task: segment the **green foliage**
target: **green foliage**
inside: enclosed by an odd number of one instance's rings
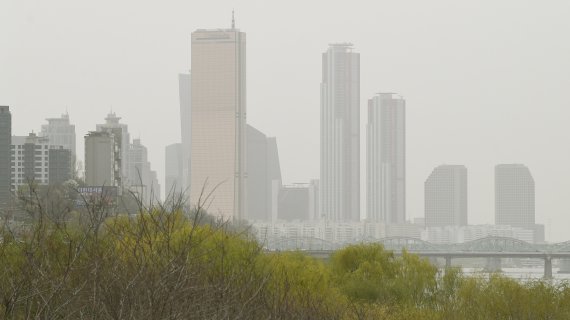
[[[488,277],[463,275],[459,269],[450,268],[440,272],[427,261],[407,252],[396,254],[377,244],[366,244],[349,246],[333,254],[329,261],[316,260],[300,252],[267,253],[247,233],[210,220],[208,224],[201,223],[199,209],[189,218],[178,208],[155,207],[134,216],[111,216],[105,212],[76,213],[63,216],[49,208],[30,201],[28,210],[33,210],[33,224],[16,231],[4,225],[0,231],[0,319],[7,319],[321,319],[570,319],[570,287],[567,282],[557,285],[543,281],[519,282],[497,274]]]
[[[391,252],[385,251],[381,245],[377,244],[351,246],[337,252],[332,257],[331,266],[337,283],[343,293],[354,300],[392,305],[408,304],[415,306],[421,306],[429,302],[434,294],[436,286],[436,279],[437,269],[428,262],[405,252],[400,256],[396,256]]]

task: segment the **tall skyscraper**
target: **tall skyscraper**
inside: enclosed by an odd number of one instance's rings
[[[405,222],[406,216],[406,150],[405,127],[405,100],[400,97],[396,97],[391,93],[380,93],[368,100],[367,150],[367,215],[370,220],[390,224],[400,224]]]
[[[85,182],[87,186],[119,186],[120,179],[118,180],[116,176],[118,163],[116,161],[116,157],[115,150],[119,150],[116,146],[116,139],[112,132],[106,131],[99,131],[95,132],[89,132],[85,137]]]
[[[59,118],[50,118],[46,119],[48,123],[43,125],[42,124],[40,136],[47,137],[50,144],[56,146],[61,146],[65,149],[70,150],[74,160],[76,156],[76,138],[75,125],[71,124],[70,121],[69,114],[65,113]]]
[[[358,221],[360,217],[360,89],[360,54],[353,52],[352,44],[331,44],[326,52],[322,56],[321,111],[320,130],[321,139],[320,144],[321,151],[320,158],[320,203],[321,217],[329,221]]]
[[[190,190],[191,196],[190,203],[197,205],[205,185],[206,194],[215,187],[208,209],[208,213],[226,218],[243,219],[246,206],[246,34],[234,28],[233,24],[231,29],[198,30],[192,33],[191,60],[191,151]]]
[[[534,228],[535,222],[535,187],[534,180],[529,169],[524,164],[500,164],[495,167],[495,225],[509,225],[515,227],[519,227]]]
[[[181,142],[182,154],[181,152],[182,175],[179,188],[180,186],[182,190],[188,190],[190,179],[190,168],[191,136],[191,74],[179,74],[179,97],[180,107],[181,129]]]
[[[165,151],[165,195],[172,198],[172,197],[176,200],[179,195],[185,191],[183,184],[183,148],[182,143],[177,143],[166,146]]]
[[[466,226],[468,221],[467,206],[467,168],[462,165],[440,165],[434,169],[424,184],[425,200],[425,222],[427,227],[438,226]]]
[[[120,122],[121,118],[116,116],[115,112],[110,112],[105,119],[105,124],[96,124],[96,131],[102,132],[104,131],[112,133],[115,140],[115,145],[117,149],[115,153],[115,160],[117,164],[115,168],[115,179],[118,183],[117,186],[130,185],[132,181],[128,181],[128,177],[129,169],[127,160],[129,151],[130,139],[130,135],[128,129],[128,125]]]
[[[13,157],[11,160],[11,138],[12,134],[11,127],[11,114],[8,106],[0,106],[0,209],[8,206],[10,201],[11,193],[10,191],[11,187],[11,163],[15,161]]]

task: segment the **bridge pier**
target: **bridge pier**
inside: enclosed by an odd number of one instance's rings
[[[488,272],[501,272],[501,258],[495,257],[489,257],[491,258],[487,258],[487,260],[485,270]]]
[[[451,263],[451,259],[453,259],[449,256],[445,256],[445,267],[446,269],[451,268],[452,264]]]
[[[550,257],[545,257],[544,272],[544,278],[547,279],[552,279],[553,276],[552,271],[552,258]]]

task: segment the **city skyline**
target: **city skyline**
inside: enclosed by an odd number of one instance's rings
[[[291,68],[287,58],[281,66],[259,59],[266,53],[257,40],[257,50],[249,50],[252,79],[256,97],[252,93],[252,83],[248,83],[250,100],[249,117],[251,123],[269,135],[279,137],[284,177],[290,183],[318,177],[318,158],[312,150],[318,137],[315,129],[303,128],[318,120],[318,112],[308,110],[318,108],[318,95],[306,100],[308,95],[301,87],[309,87],[313,96],[320,72],[319,54],[327,43],[336,40],[352,41],[367,60],[361,97],[366,98],[380,89],[401,91],[409,102],[408,121],[408,160],[408,177],[409,218],[422,216],[422,181],[436,164],[443,163],[465,163],[473,174],[469,189],[473,192],[470,210],[478,223],[493,221],[493,168],[496,163],[522,162],[531,167],[537,183],[537,221],[547,224],[549,219],[557,226],[568,210],[563,193],[568,189],[566,167],[557,164],[569,161],[567,152],[553,149],[567,140],[562,117],[551,116],[564,114],[568,99],[555,93],[567,85],[567,79],[556,75],[567,73],[568,63],[559,59],[568,52],[567,44],[539,36],[551,31],[556,22],[566,24],[555,15],[551,7],[530,6],[533,10],[519,7],[517,18],[507,17],[514,29],[496,29],[497,22],[506,9],[504,4],[487,13],[490,23],[482,29],[486,32],[519,34],[520,17],[537,17],[525,21],[533,26],[528,49],[516,36],[512,42],[502,44],[493,33],[484,40],[467,23],[488,9],[488,5],[473,8],[473,14],[465,14],[463,4],[450,9],[466,20],[456,28],[465,32],[465,38],[453,38],[456,45],[450,46],[440,40],[441,50],[429,46],[419,56],[410,49],[404,59],[398,57],[403,51],[398,45],[406,49],[415,48],[428,42],[411,36],[410,31],[403,23],[384,34],[391,41],[396,34],[404,39],[380,54],[373,40],[364,40],[372,31],[364,31],[362,37],[356,34],[368,22],[358,23],[351,12],[346,18],[357,26],[344,32],[335,27],[328,31],[312,31],[289,25],[290,35],[278,28],[279,39],[289,45],[302,29],[315,45],[303,45],[304,50],[279,52],[273,56],[283,57],[292,54],[291,60],[307,71],[307,80],[299,78],[292,83],[290,74],[283,74],[297,93],[294,100],[283,93],[284,82],[270,74],[279,75]],[[179,59],[174,58],[164,72],[157,74],[156,81],[167,81],[170,89],[147,95],[138,94],[149,102],[138,101],[128,85],[121,93],[103,84],[98,88],[103,100],[89,95],[81,85],[63,86],[79,89],[64,95],[58,93],[59,84],[43,81],[44,89],[36,86],[36,82],[46,78],[45,66],[38,66],[33,59],[48,59],[50,55],[40,58],[30,52],[29,66],[24,66],[15,58],[13,66],[43,70],[27,84],[43,99],[41,103],[18,93],[18,77],[13,77],[15,83],[2,83],[9,100],[2,104],[10,105],[15,121],[13,132],[17,135],[27,134],[48,116],[60,114],[67,106],[77,125],[79,136],[83,135],[93,124],[85,125],[90,115],[100,118],[111,105],[133,128],[133,135],[144,134],[156,167],[162,168],[163,146],[179,140],[167,136],[177,128],[160,128],[160,135],[134,111],[154,114],[152,107],[161,106],[164,115],[155,114],[156,121],[169,120],[172,124],[179,119],[169,115],[177,112],[176,74],[187,69],[189,31],[204,26],[228,25],[229,18],[216,12],[195,21],[163,41],[171,47],[175,41],[180,42]],[[238,8],[240,26],[256,37],[266,34],[253,27],[261,21],[248,15],[246,10]],[[97,81],[123,81],[129,78],[122,73],[111,79],[112,72],[104,67],[94,78],[84,79],[91,85]],[[164,57],[176,51],[170,47],[164,52],[152,52],[132,61],[135,67],[150,57]],[[496,58],[483,55],[473,60],[466,49],[475,49],[475,53],[481,53],[480,46],[488,48]],[[543,56],[547,51],[551,61],[557,61],[556,69],[533,58]],[[434,14],[446,2],[436,2],[434,12],[421,5],[413,13],[429,12]],[[55,63],[71,79],[76,79],[67,64]],[[17,42],[6,54],[10,58],[12,52],[26,53]],[[37,13],[31,12],[36,24],[47,23]],[[555,17],[539,25],[536,19],[543,19],[548,13]],[[286,131],[294,118],[299,118],[295,125],[296,131]],[[434,61],[431,54],[445,52],[450,53]],[[557,5],[559,14],[568,13],[568,7]],[[151,92],[146,81],[137,91]],[[427,23],[426,30],[439,31],[438,26]],[[339,7],[333,6],[330,17],[339,15]],[[161,147],[151,135],[166,139]],[[67,19],[61,22],[52,19],[46,31]],[[268,38],[263,45],[271,48],[275,40]],[[456,18],[445,16],[443,22],[459,22]],[[6,65],[6,76],[13,74],[12,65]],[[326,16],[322,24],[329,27],[333,22]],[[395,8],[394,16],[405,15],[400,8]],[[156,71],[158,66],[149,65],[149,75]],[[157,97],[168,97],[164,103],[156,103]],[[433,61],[438,70],[432,69],[426,65]],[[29,112],[40,107],[46,112]],[[267,118],[273,112],[279,120]],[[158,34],[150,32],[146,35],[152,38]],[[271,100],[259,94],[279,98]],[[533,73],[533,77],[524,76],[525,72]],[[263,87],[259,78],[269,84]],[[556,164],[545,164],[553,158]],[[555,167],[562,168],[562,173],[555,171]],[[87,99],[77,99],[81,93]],[[118,66],[111,61],[109,68]],[[294,40],[307,44],[302,38]],[[411,62],[408,69],[403,62]],[[40,50],[45,43],[39,41]],[[95,33],[94,40],[101,41]],[[560,230],[558,238],[565,235]],[[412,45],[402,45],[406,41]]]

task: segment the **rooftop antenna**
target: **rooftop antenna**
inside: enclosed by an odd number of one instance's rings
[[[235,22],[234,11],[232,8],[232,29],[235,29]]]

